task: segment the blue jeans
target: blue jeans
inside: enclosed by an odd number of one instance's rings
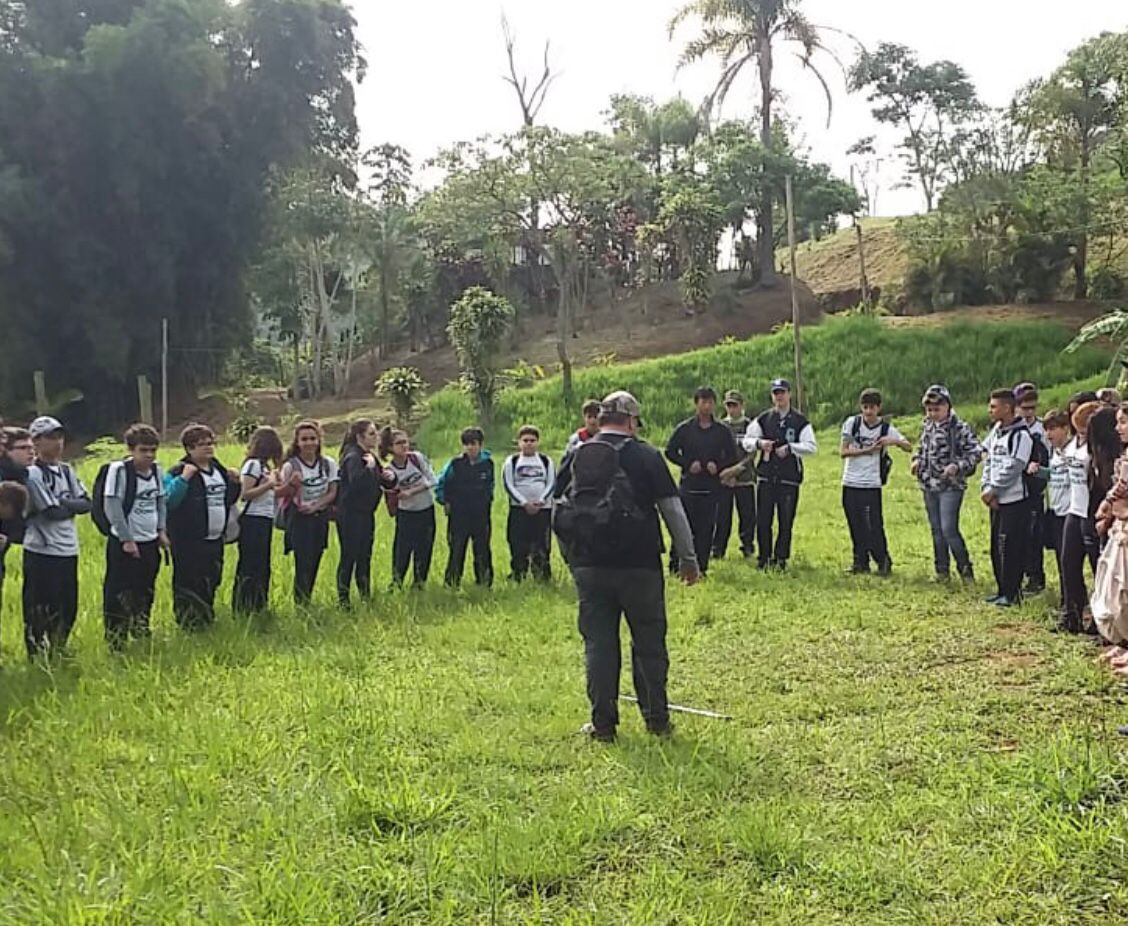
[[[923,494],[933,540],[935,572],[939,575],[950,575],[950,556],[954,557],[959,575],[970,576],[972,566],[967,548],[959,528],[960,512],[964,496],[964,489],[951,489],[936,491],[925,489]]]

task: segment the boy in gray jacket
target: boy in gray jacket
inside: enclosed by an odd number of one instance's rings
[[[1020,603],[1022,577],[1028,553],[1030,496],[1026,481],[1026,472],[1033,455],[1032,437],[1024,421],[1017,417],[1014,393],[1008,389],[1000,389],[991,394],[989,410],[994,425],[984,445],[986,453],[981,485],[981,500],[991,511],[991,557],[998,593],[987,599],[988,603],[1001,607],[1011,607]]]

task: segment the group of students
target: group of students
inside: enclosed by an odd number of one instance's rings
[[[160,437],[153,427],[136,423],[124,435],[128,456],[102,466],[90,493],[63,457],[67,433],[59,420],[43,415],[26,428],[0,429],[0,596],[5,558],[13,545],[22,545],[24,638],[29,657],[64,651],[77,616],[79,576],[79,517],[88,513],[106,539],[103,602],[105,637],[112,648],[121,649],[129,639],[146,637],[161,563],[171,565],[172,607],[177,625],[189,631],[213,624],[227,546],[238,547],[231,603],[237,614],[266,609],[271,595],[273,532],[280,531],[285,554],[293,556],[293,598],[301,606],[311,600],[334,521],[341,549],[335,584],[340,605],[348,607],[354,585],[362,598],[370,598],[376,511],[382,499],[396,523],[392,554],[393,587],[402,587],[410,570],[415,588],[428,581],[436,532],[435,504],[446,509],[449,557],[444,581],[451,587],[461,584],[467,550],[472,546],[475,578],[480,586],[493,583],[490,512],[495,490],[494,465],[479,428],[462,432],[463,451],[436,476],[428,457],[413,449],[407,433],[362,419],[351,424],[337,460],[324,452],[321,425],[307,419],[296,426],[288,449],[274,427],[255,430],[240,469],[229,469],[216,456],[216,435],[207,425],[191,424],[180,433],[184,456],[165,472],[157,461]],[[539,431],[527,425],[518,434],[519,449],[503,465],[503,484],[510,501],[508,528],[513,578],[550,579],[551,505],[556,476],[553,461],[539,450]]]

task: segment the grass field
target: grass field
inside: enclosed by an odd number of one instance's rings
[[[238,624],[224,611],[214,632],[188,640],[171,627],[164,575],[153,642],[118,659],[101,646],[97,594],[101,571],[89,529],[75,663],[50,670],[20,660],[13,577],[4,611],[0,688],[0,924],[701,923],[1119,923],[1127,916],[1124,747],[1113,732],[1128,710],[1092,660],[1091,645],[1048,635],[1048,598],[1002,615],[977,603],[984,590],[930,586],[929,546],[919,501],[900,456],[887,503],[897,574],[891,581],[843,577],[848,541],[838,505],[838,461],[826,452],[812,465],[800,512],[793,573],[769,577],[732,558],[718,565],[705,586],[670,592],[671,699],[727,711],[732,723],[684,717],[670,744],[648,739],[628,705],[619,745],[598,748],[573,734],[587,712],[572,593],[558,564],[554,586],[381,595],[371,607],[347,615],[331,608],[331,560],[323,571],[316,611],[299,616],[286,603],[291,566],[278,559],[277,617]],[[986,575],[984,517],[969,504],[967,523],[981,574]],[[377,575],[387,582],[390,530],[381,514]],[[495,512],[495,556],[504,563],[500,502]]]
[[[0,924],[600,924],[1116,924],[1128,917],[1128,746],[1114,731],[1128,716],[1124,695],[1094,663],[1091,644],[1049,635],[1051,596],[1002,614],[979,603],[988,588],[986,517],[970,499],[964,521],[981,577],[977,588],[932,586],[930,543],[919,497],[900,453],[886,500],[896,575],[890,580],[842,575],[849,558],[833,432],[823,431],[801,500],[792,571],[765,576],[736,558],[718,563],[703,586],[670,588],[671,700],[733,714],[732,722],[681,716],[672,742],[650,739],[629,704],[617,746],[597,746],[574,734],[587,713],[573,590],[558,559],[554,584],[445,592],[380,594],[372,605],[344,614],[332,605],[336,540],[323,568],[314,610],[298,614],[288,602],[292,568],[276,544],[275,616],[235,622],[228,611],[232,550],[219,622],[212,632],[187,639],[172,627],[166,574],[161,575],[154,639],[117,658],[105,652],[100,625],[101,538],[83,524],[82,604],[72,662],[53,667],[23,663],[16,575],[9,575],[0,639]],[[751,344],[617,370],[650,403],[652,440],[664,438],[684,378],[724,379],[736,368],[758,383],[769,370],[738,365],[776,347]],[[565,433],[568,413],[545,403],[553,383],[505,397],[497,435],[519,419],[542,414],[554,440]],[[421,435],[422,448],[442,464],[463,414],[462,398],[442,395]],[[1092,375],[1102,360],[1054,365],[1048,346],[1039,357],[1041,383]],[[391,526],[380,512],[376,585],[388,585]],[[504,501],[495,505],[494,561],[505,576]],[[584,395],[617,371],[592,369],[577,384]],[[896,377],[928,356],[919,350],[896,353]],[[1078,384],[1064,380],[1048,391],[1055,402]],[[446,564],[445,542],[438,541],[435,572]]]

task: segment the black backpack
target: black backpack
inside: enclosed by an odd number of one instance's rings
[[[105,510],[105,492],[107,479],[112,463],[105,463],[99,468],[93,487],[93,499],[91,513],[92,521],[100,533],[107,537],[111,536],[111,525]],[[122,504],[124,514],[127,518],[132,510],[135,501],[137,488],[137,474],[132,459],[123,460],[126,483]]]
[[[880,455],[879,463],[880,481],[883,486],[887,484],[893,465],[893,458],[884,448]],[[852,437],[855,444],[860,444],[860,439],[862,420],[862,415],[856,415],[853,420],[852,431]],[[881,421],[879,438],[887,437],[891,426],[888,421]]]
[[[1044,442],[1035,434],[1027,428],[1032,444],[1032,452],[1028,463],[1037,463],[1040,469],[1048,468],[1050,461],[1050,454]],[[1032,475],[1024,468],[1023,473],[1023,481],[1027,497],[1041,494],[1046,487],[1047,483],[1044,477]],[[1018,431],[1012,431],[1008,439],[1008,451],[1013,452],[1013,440]]]
[[[571,561],[576,557],[599,559],[611,557],[634,542],[648,521],[637,503],[632,485],[620,462],[620,453],[627,441],[616,444],[605,441],[593,440],[581,444],[574,452],[571,467],[571,480],[566,491],[556,503],[553,514],[553,527],[567,560]]]

